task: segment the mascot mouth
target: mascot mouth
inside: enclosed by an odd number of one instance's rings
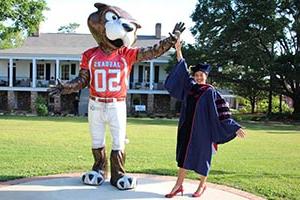
[[[118,39],[114,40],[109,40],[109,42],[113,45],[118,48],[122,47],[124,45],[124,41],[123,43],[122,39]]]

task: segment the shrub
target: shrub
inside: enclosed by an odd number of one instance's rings
[[[46,100],[43,97],[39,96],[38,96],[35,102],[35,106],[37,114],[40,116],[44,116],[48,115],[48,109]]]

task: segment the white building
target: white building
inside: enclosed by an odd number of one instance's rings
[[[91,34],[38,33],[27,38],[20,48],[0,50],[0,110],[22,110],[35,112],[35,100],[38,95],[43,96],[48,102],[49,110],[55,112],[70,113],[74,112],[74,102],[76,94],[66,95],[59,97],[52,98],[48,96],[47,90],[50,84],[55,84],[55,80],[59,78],[63,81],[68,81],[78,76],[81,54],[87,49],[97,45]],[[148,61],[135,64],[130,76],[130,87],[128,91],[127,100],[128,112],[134,112],[135,105],[143,105],[146,109],[146,113],[168,113],[176,111],[176,100],[170,97],[164,88],[163,84],[167,75],[165,69],[168,65],[170,51],[158,58]],[[142,47],[152,46],[161,40],[161,24],[156,25],[155,35],[143,36],[138,36],[135,46]],[[86,89],[81,91],[79,109],[81,114],[87,113],[88,90]]]

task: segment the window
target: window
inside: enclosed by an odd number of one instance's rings
[[[143,82],[143,65],[139,65],[138,70],[138,82]]]
[[[130,83],[134,82],[134,66],[133,64],[132,69],[130,73]]]
[[[55,103],[54,98],[55,97],[50,97],[49,99],[49,103]]]
[[[37,64],[37,79],[40,80],[44,80],[45,78],[45,68],[44,64]]]
[[[76,75],[76,64],[72,63],[74,64],[71,64],[71,75]]]
[[[132,68],[130,73],[129,84],[129,89],[133,89],[134,87],[133,83],[134,85],[134,65],[132,65]]]
[[[154,75],[154,82],[157,83],[159,82],[159,66],[155,66]]]
[[[30,75],[30,79],[32,82],[32,69],[33,65],[34,64],[30,63],[30,72],[29,70]]]
[[[51,64],[50,63],[46,63],[45,74],[45,78],[46,80],[50,80],[51,70]]]
[[[69,71],[70,65],[68,64],[63,64],[65,65],[61,65],[61,79],[64,80],[69,80],[69,75],[70,75]]]

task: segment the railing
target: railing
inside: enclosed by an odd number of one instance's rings
[[[16,80],[13,81],[13,87],[32,87],[32,82],[30,78],[26,77],[16,77]],[[52,85],[55,85],[55,80],[36,80],[36,87],[46,88],[49,87],[50,83]],[[0,77],[0,87],[7,87],[9,86],[9,82],[7,77],[1,76]]]
[[[32,82],[30,78],[26,77],[17,77],[13,84],[14,87],[32,87]],[[133,90],[150,90],[150,83],[148,82],[130,82],[130,86],[129,88]],[[46,88],[50,86],[51,85],[56,85],[55,80],[36,80],[36,87],[42,88]],[[160,82],[156,83],[152,83],[153,85],[153,90],[165,90],[163,82]],[[7,79],[7,77],[1,77],[0,75],[0,87],[3,86],[1,87],[9,86],[9,82]],[[62,80],[63,83],[69,81],[67,80]]]
[[[141,90],[146,90],[148,89],[149,91],[150,87],[150,83],[148,82],[131,82],[130,85],[130,89]],[[156,83],[152,83],[153,85],[153,90],[165,90],[164,85],[164,83],[163,82],[160,82]]]
[[[30,78],[26,77],[16,77],[16,79],[13,84],[14,87],[31,87],[31,82]]]
[[[8,86],[9,85],[8,78],[7,76],[0,76],[0,87],[3,86]]]

